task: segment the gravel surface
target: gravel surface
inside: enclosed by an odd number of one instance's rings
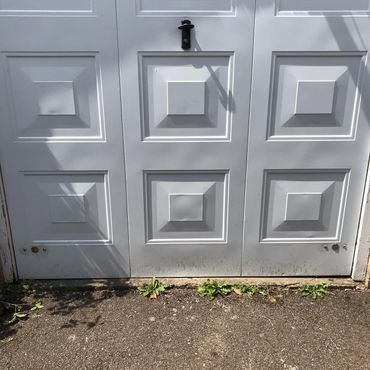
[[[233,295],[211,301],[198,295],[195,289],[177,288],[155,300],[150,300],[131,290],[33,292],[22,295],[16,294],[11,299],[30,303],[38,299],[42,300],[44,308],[31,314],[29,318],[12,326],[5,325],[6,315],[0,318],[0,369],[48,369],[140,369],[286,369],[293,370],[310,369],[361,370],[370,369],[370,292],[357,290],[335,290],[316,302],[303,297],[295,290],[281,290],[272,292],[277,298],[277,303],[261,297],[250,299],[244,296]]]

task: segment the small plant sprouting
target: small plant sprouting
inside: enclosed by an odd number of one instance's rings
[[[15,311],[12,315],[11,319],[7,321],[7,324],[10,325],[14,323],[20,319],[26,318],[28,315],[28,313],[20,311]]]
[[[164,293],[169,287],[168,285],[164,284],[157,279],[157,278],[153,277],[152,281],[149,283],[143,283],[140,287],[139,285],[138,290],[144,297],[148,297],[151,299],[155,299],[160,295]]]
[[[269,292],[265,289],[259,286],[255,286],[247,284],[237,284],[233,286],[233,288],[234,292],[239,295],[243,295],[243,294],[247,295],[248,298],[252,298],[257,294],[262,296],[263,297],[267,297]]]
[[[9,343],[14,340],[14,337],[10,337],[8,338],[7,338],[0,340],[0,346]]]
[[[314,299],[320,298],[327,294],[329,288],[328,284],[322,283],[324,284],[312,285],[308,285],[306,284],[299,287],[299,291],[301,292],[302,296],[310,297]]]
[[[33,303],[31,307],[27,304],[19,304],[10,302],[7,300],[5,300],[5,294],[11,292],[11,288],[7,285],[3,285],[0,289],[0,315],[1,315],[8,311],[11,311],[10,318],[7,322],[8,325],[15,324],[18,320],[27,318],[32,311],[40,310],[44,307],[41,301],[37,301]],[[25,293],[32,293],[31,281],[22,281],[20,285],[20,289]]]
[[[22,319],[28,316],[28,313],[20,310],[22,305],[20,305],[4,301],[0,301],[0,306],[5,310],[3,311],[12,309],[13,311],[11,315],[11,317],[7,322],[8,325],[10,325],[14,323],[20,319]]]
[[[38,302],[34,302],[32,308],[31,306],[30,311],[36,311],[42,309],[44,307],[41,301],[36,301]]]
[[[206,296],[211,300],[213,300],[216,296],[220,295],[225,296],[230,294],[233,290],[233,286],[225,281],[221,282],[206,280],[208,281],[204,283],[200,285],[199,285],[197,290],[200,295],[202,296]]]
[[[20,286],[23,291],[23,292],[27,293],[28,292],[32,292],[33,288],[32,287],[32,282],[29,280],[23,280],[20,282]]]

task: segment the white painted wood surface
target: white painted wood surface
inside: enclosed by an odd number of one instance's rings
[[[370,70],[368,60],[370,45],[370,9],[368,0],[186,0],[0,0],[0,155],[19,276],[23,278],[87,278],[137,276],[236,276],[339,275],[361,280],[365,277],[370,236],[370,210],[364,192],[370,145]],[[6,223],[0,215],[0,250],[6,279],[11,279],[15,271]],[[185,52],[181,49],[181,32],[176,28],[186,17],[193,21],[192,48]]]

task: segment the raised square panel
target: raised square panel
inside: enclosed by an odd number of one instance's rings
[[[280,172],[267,172],[265,176],[262,236],[262,241],[275,241],[279,242],[300,240],[304,241],[321,240],[338,240],[342,222],[344,198],[346,191],[347,172],[311,172],[296,172],[286,173]]]
[[[297,93],[295,113],[298,114],[333,114],[333,106],[335,87],[335,81],[297,81]]]
[[[359,14],[368,13],[370,8],[369,0],[295,0],[276,0],[277,4],[277,14],[288,15],[298,15],[302,13],[309,15],[316,15],[320,14],[325,15],[340,15]]]
[[[327,55],[298,55],[274,55],[274,74],[271,92],[269,123],[269,140],[295,140],[300,139],[325,140],[331,137],[335,138],[342,137],[353,138],[357,124],[357,114],[359,107],[359,87],[363,62],[363,54],[337,54]]]
[[[46,14],[48,15],[52,14],[87,13],[92,13],[93,9],[92,0],[0,0],[0,15],[17,15],[21,14],[30,15]]]
[[[106,179],[105,174],[66,174],[62,173],[44,174],[24,173],[24,210],[27,226],[28,239],[34,243],[55,243],[60,244],[81,243],[98,244],[110,242],[110,224],[108,211],[109,207],[109,198],[106,187]],[[37,209],[37,217],[34,216]]]
[[[285,221],[320,221],[321,207],[322,203],[323,195],[322,193],[287,193],[286,209],[285,216]]]
[[[137,14],[144,16],[153,16],[157,15],[172,16],[188,14],[197,15],[232,15],[235,13],[234,0],[161,0],[136,0]]]
[[[95,56],[59,56],[47,55],[41,56],[7,55],[10,85],[10,98],[13,104],[16,134],[17,140],[39,140],[43,141],[74,140],[101,140],[103,130],[100,103],[100,78],[97,71]]]
[[[169,194],[169,221],[172,222],[176,221],[180,222],[187,221],[189,222],[194,221],[200,222],[203,221],[203,202],[204,194]]]
[[[168,115],[205,115],[205,81],[167,81],[167,88]]]
[[[180,173],[176,172],[170,173],[151,172],[146,174],[146,205],[147,233],[146,237],[147,243],[165,242],[174,243],[190,243],[220,241],[225,241],[225,229],[227,206],[227,173]]]
[[[49,205],[52,223],[86,223],[86,212],[87,214],[85,199],[85,195],[49,195]]]
[[[142,80],[142,124],[144,140],[148,141],[163,140],[185,141],[204,140],[218,140],[223,141],[228,138],[230,119],[232,91],[230,80],[230,55],[189,56],[185,57],[181,54],[167,55],[149,55],[145,53],[141,55]]]
[[[38,97],[39,115],[76,115],[75,102],[74,98],[73,83],[72,81],[43,81],[39,82],[35,81],[35,86]]]

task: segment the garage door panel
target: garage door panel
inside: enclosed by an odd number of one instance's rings
[[[107,278],[119,278],[130,275],[130,267],[127,259],[123,258],[121,251],[114,245],[77,245],[72,248],[67,245],[50,245],[38,247],[37,252],[32,252],[31,248],[17,254],[17,264],[19,271],[19,277],[22,279],[48,279],[52,278],[57,279],[78,279],[95,278],[98,276],[104,276]]]
[[[361,79],[364,65],[366,61],[363,53],[311,54],[307,53],[301,54],[286,53],[273,55],[273,79],[271,91],[269,140],[293,140],[298,139],[315,140],[335,138],[347,139],[353,139],[358,118],[359,104],[361,96]]]
[[[248,113],[251,61],[252,36],[254,1],[179,1],[139,1],[135,10],[133,3],[118,2],[119,34],[122,96],[127,159],[128,196],[130,225],[130,251],[133,276],[240,275],[240,264],[243,209],[242,205],[248,126]],[[188,17],[195,26],[190,50],[182,50],[181,33],[177,27]],[[137,36],[133,39],[126,31],[126,25]],[[152,32],[153,38],[148,42],[147,32]],[[141,101],[136,100],[141,94]],[[218,36],[214,36],[215,28]]]
[[[324,172],[301,171],[295,172],[283,171],[275,172],[266,170],[265,177],[263,204],[261,242],[292,242],[296,241],[307,242],[329,240],[340,241],[341,228],[347,191],[347,183],[349,175],[347,172],[336,172],[332,171]]]
[[[102,90],[99,63],[95,55],[56,55],[52,54],[44,55],[11,54],[6,56],[7,71],[10,86],[9,99],[12,103],[14,122],[16,129],[16,140],[36,140],[41,141],[66,140],[70,141],[77,140],[103,140],[103,111],[101,103]]]
[[[231,54],[189,55],[185,57],[181,54],[162,54],[157,55],[141,54],[140,62],[141,68],[143,120],[144,140],[148,141],[155,140],[219,140],[227,139],[229,135],[229,128],[231,116],[232,90],[232,58]]]
[[[369,30],[368,18],[343,16],[343,11],[363,9],[353,4],[346,6],[344,1],[322,2],[308,2],[261,0],[256,13],[256,23],[251,115],[250,142],[248,153],[245,229],[245,247],[243,257],[243,275],[345,275],[350,274],[367,168],[369,141],[369,117],[365,103],[368,92],[369,67],[367,60],[367,51],[370,46],[361,36]],[[338,11],[330,17],[318,17],[315,11]],[[284,7],[287,17],[277,14],[275,6],[280,4]],[[297,14],[294,10],[307,11],[307,14]],[[256,221],[256,208],[260,213],[260,218]]]
[[[148,0],[0,0],[0,155],[18,270],[21,278],[93,278],[163,276],[221,276],[348,275],[351,271],[368,161],[370,142],[370,68],[368,64],[370,4],[369,0]],[[191,49],[182,50],[182,35],[178,27],[185,19],[192,20]]]
[[[1,54],[0,85],[1,133],[0,146],[6,193],[19,276],[23,278],[58,278],[121,277],[129,275],[129,266],[121,109],[120,104],[115,1],[86,0],[66,1],[5,1],[0,1],[0,50]]]
[[[303,15],[307,16],[318,15],[357,15],[368,14],[370,10],[370,5],[369,0],[356,0],[355,2],[351,0],[302,0],[298,1],[294,0],[276,0],[276,11],[277,15]]]
[[[70,174],[56,173],[50,174],[24,173],[23,186],[25,194],[25,210],[27,221],[27,229],[30,233],[29,238],[34,243],[48,244],[53,243],[60,243],[77,245],[81,243],[98,244],[111,242],[111,225],[109,213],[110,201],[106,181],[106,174],[77,174]],[[37,208],[37,217],[34,216]]]
[[[93,6],[94,2],[93,0],[65,0],[61,1],[57,0],[36,0],[32,1],[26,0],[0,0],[0,15],[38,15],[42,14],[49,15],[57,15],[64,14],[79,15],[92,13],[94,8]]]
[[[158,173],[153,172],[145,174],[146,188],[146,215],[148,228],[147,233],[147,243],[178,243],[182,242],[193,243],[227,242],[226,227],[228,207],[228,180],[227,173],[173,172]]]
[[[137,9],[138,15],[154,15],[171,16],[188,14],[195,15],[221,15],[228,14],[232,15],[234,13],[235,9],[233,0],[179,0],[175,2],[168,0],[158,0],[155,4],[150,0],[135,0]]]

